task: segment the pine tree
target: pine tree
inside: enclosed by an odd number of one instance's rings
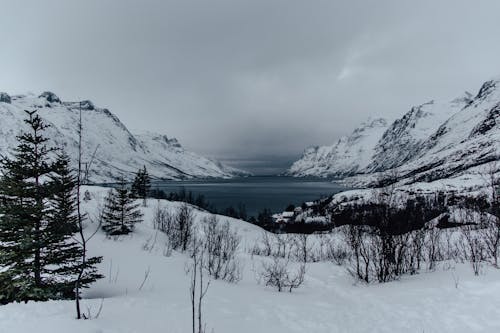
[[[143,168],[138,170],[131,188],[131,196],[135,198],[139,198],[143,199],[143,205],[146,206],[146,199],[148,194],[151,187],[151,180],[145,165]]]
[[[19,144],[14,150],[13,158],[2,160],[3,174],[0,180],[0,265],[3,269],[0,273],[0,304],[15,301],[42,300],[72,297],[71,292],[77,271],[82,267],[79,260],[83,252],[71,238],[76,230],[74,189],[75,179],[70,170],[68,157],[63,154],[56,156],[56,149],[48,147],[47,140],[42,133],[48,127],[35,112],[28,112],[30,118],[24,121],[30,126],[30,131],[18,136]],[[85,285],[99,277],[94,266],[101,258],[92,259],[84,268],[86,273]]]
[[[54,279],[53,284],[54,289],[65,298],[75,298],[75,292],[74,292],[76,280],[82,269],[83,273],[80,283],[80,287],[86,287],[103,276],[98,274],[95,265],[102,261],[102,257],[87,258],[84,264],[81,261],[84,249],[72,236],[79,231],[78,222],[78,217],[76,213],[76,201],[77,179],[69,165],[70,161],[68,156],[64,152],[58,156],[56,164],[56,172],[51,178],[52,189],[54,194],[51,199],[51,208],[50,221],[47,230],[49,245],[47,248],[51,261],[55,266],[46,272]]]
[[[127,234],[133,231],[135,224],[142,222],[142,214],[138,207],[140,206],[130,197],[130,193],[122,177],[119,188],[116,188],[109,191],[105,201],[103,216],[103,230],[109,235],[120,235]]]
[[[54,164],[50,162],[49,155],[55,150],[47,146],[48,139],[41,134],[48,127],[36,113],[26,111],[30,117],[24,121],[30,126],[30,131],[18,136],[19,145],[14,150],[14,159],[5,158],[2,162],[4,173],[0,181],[0,195],[2,203],[0,213],[0,265],[6,268],[0,274],[0,279],[4,282],[0,291],[2,302],[36,300],[45,300],[53,296],[50,290],[44,287],[42,276],[46,263],[45,238],[48,222],[47,218],[49,211],[47,202],[51,194],[50,185],[45,179],[54,171]]]

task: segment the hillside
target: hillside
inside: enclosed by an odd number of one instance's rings
[[[175,138],[170,138],[162,134],[150,133],[132,134],[121,121],[112,113],[108,109],[96,107],[91,101],[73,102],[61,101],[54,93],[46,92],[38,96],[32,95],[22,95],[10,96],[5,93],[0,93],[0,155],[9,155],[12,148],[16,146],[16,137],[25,127],[23,120],[26,116],[25,110],[38,110],[39,115],[51,126],[47,131],[47,135],[56,145],[64,147],[72,159],[76,161],[77,151],[79,109],[82,109],[83,139],[83,154],[84,161],[89,167],[88,179],[92,182],[104,182],[111,181],[123,174],[127,179],[139,168],[145,165],[152,177],[164,179],[213,178],[228,178],[247,173],[224,165],[219,162],[185,150]]]
[[[380,118],[363,123],[360,127],[356,128],[350,135],[340,138],[335,144],[330,146],[312,147],[306,149],[301,159],[293,163],[287,173],[291,175],[301,177],[308,176],[331,177],[340,177],[353,175],[365,170],[371,161],[374,154],[375,145],[388,126],[388,121],[384,119]]]
[[[323,333],[344,332],[495,332],[500,325],[499,271],[489,266],[484,267],[484,273],[476,277],[467,263],[446,262],[434,271],[422,270],[420,274],[404,276],[401,280],[383,284],[369,284],[355,283],[344,267],[327,260],[308,263],[304,285],[290,293],[277,291],[257,282],[256,278],[261,264],[267,258],[247,253],[264,231],[243,221],[219,216],[221,222],[228,220],[231,226],[242,237],[239,252],[243,265],[243,278],[237,285],[212,279],[204,305],[204,318],[208,332],[229,333],[270,332],[274,333],[307,332]],[[97,319],[78,321],[74,319],[74,303],[70,301],[16,303],[0,306],[0,332],[26,333],[30,332],[121,333],[144,332],[190,332],[191,319],[189,279],[185,271],[190,256],[175,251],[169,256],[165,254],[165,238],[151,227],[151,218],[157,204],[172,210],[180,205],[176,202],[149,200],[149,207],[143,209],[145,220],[131,235],[109,240],[100,231],[89,243],[91,255],[101,255],[105,258],[99,268],[106,277],[85,291],[83,302],[84,311],[96,315],[102,301],[102,311]],[[93,218],[105,192],[102,188],[87,187],[92,199],[85,203],[84,210]],[[201,225],[207,213],[196,210],[196,222]],[[89,222],[85,231],[90,234],[96,227]],[[328,239],[318,236],[311,236],[318,241]],[[149,269],[149,277],[144,278]],[[143,289],[139,289],[145,279]]]
[[[313,155],[307,150],[302,158],[291,166],[289,173],[295,176],[313,175],[322,177],[353,176],[351,184],[364,185],[374,184],[374,178],[383,179],[389,171],[405,183],[421,181],[425,182],[463,175],[469,172],[476,172],[478,167],[500,159],[500,78],[485,82],[476,95],[466,94],[447,102],[432,101],[413,108],[382,131],[376,132],[371,138],[376,142],[360,155],[366,163],[353,163],[353,168],[349,172],[338,162],[345,159],[352,160],[351,152],[347,151],[334,154],[319,154],[318,152],[327,148],[317,149]],[[334,151],[338,144],[327,149]],[[297,166],[306,165],[305,171]],[[356,147],[355,143],[349,148]]]

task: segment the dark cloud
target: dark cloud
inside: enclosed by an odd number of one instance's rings
[[[73,1],[5,1],[1,6],[0,91],[17,92],[52,90],[65,99],[90,98],[98,105],[109,107],[131,128],[147,128],[178,137],[187,148],[226,160],[234,165],[264,172],[282,169],[308,145],[330,143],[370,116],[398,117],[412,105],[435,98],[452,97],[467,89],[475,89],[485,80],[500,73],[499,50],[500,22],[497,17],[500,10],[500,2],[496,0],[468,1],[451,0],[433,1],[347,1],[322,0],[304,1],[274,0],[150,1],[123,1],[99,0]]]

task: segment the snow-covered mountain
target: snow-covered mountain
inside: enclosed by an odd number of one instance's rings
[[[500,159],[500,77],[484,83],[475,96],[468,93],[449,102],[439,102],[433,101],[411,108],[409,112],[382,131],[372,133],[374,142],[366,146],[365,150],[357,156],[365,163],[352,162],[352,172],[341,162],[354,160],[352,151],[359,151],[357,142],[339,154],[335,149],[338,144],[329,148],[336,154],[327,155],[306,153],[301,159],[293,164],[289,171],[294,176],[312,175],[321,177],[342,175],[355,176],[354,181],[357,185],[373,183],[374,178],[384,178],[384,174],[389,172],[408,183],[419,181],[431,181],[460,175],[474,168]]]
[[[353,175],[365,170],[372,161],[376,144],[388,127],[388,121],[384,119],[380,118],[364,123],[353,131],[350,135],[342,137],[334,144],[330,146],[312,147],[306,149],[301,159],[293,163],[287,173],[299,177],[309,176],[330,177],[340,177]]]
[[[13,147],[17,145],[16,136],[27,126],[23,121],[27,115],[24,111],[37,109],[40,116],[50,125],[46,134],[56,144],[63,147],[74,160],[77,155],[77,141],[79,110],[82,109],[83,139],[83,152],[85,165],[89,166],[89,180],[95,182],[104,182],[112,180],[122,175],[128,178],[139,168],[145,165],[151,175],[156,178],[167,179],[206,178],[227,178],[246,173],[224,165],[219,162],[185,150],[175,138],[169,138],[165,135],[150,133],[132,134],[118,118],[107,109],[95,107],[91,101],[73,102],[63,102],[52,92],[45,92],[39,96],[30,94],[11,96],[5,93],[0,93],[0,155],[9,155]]]

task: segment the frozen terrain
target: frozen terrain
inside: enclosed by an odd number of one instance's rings
[[[289,170],[290,174],[297,176],[311,175],[324,177],[357,176],[349,183],[363,186],[375,184],[375,178],[385,179],[390,173],[406,183],[426,182],[468,174],[473,169],[490,162],[500,160],[500,77],[488,81],[483,84],[476,95],[467,93],[448,102],[431,101],[415,107],[388,126],[375,128],[370,123],[364,124],[350,135],[332,146],[307,149],[302,158],[294,163]],[[344,142],[352,142],[347,150],[343,148]],[[367,133],[360,141],[358,133]],[[364,147],[362,151],[358,146]]]
[[[355,174],[367,168],[371,161],[374,151],[376,143],[388,127],[388,121],[380,118],[363,123],[360,127],[356,128],[350,135],[340,138],[335,144],[331,146],[311,147],[306,149],[301,159],[293,163],[287,173],[296,176],[304,177],[307,176],[332,177],[341,177]]]
[[[308,263],[305,284],[291,293],[281,293],[257,283],[255,276],[262,257],[249,255],[248,250],[262,234],[260,229],[243,221],[221,217],[221,221],[228,220],[242,237],[240,257],[244,264],[243,280],[235,284],[212,280],[204,306],[204,318],[208,332],[226,333],[243,332],[270,332],[274,333],[313,332],[498,332],[500,328],[500,270],[485,266],[481,275],[476,278],[468,264],[450,263],[441,266],[434,272],[423,270],[417,275],[405,277],[398,281],[382,284],[369,284],[355,283],[344,267],[328,262]],[[67,332],[82,333],[191,332],[191,315],[189,293],[189,280],[185,272],[188,255],[174,252],[171,256],[164,256],[164,238],[151,227],[152,212],[157,204],[173,209],[180,203],[150,200],[144,209],[145,220],[132,235],[115,240],[108,239],[100,232],[90,241],[91,254],[105,256],[100,268],[105,277],[85,292],[84,309],[96,314],[103,298],[103,307],[98,319],[75,321],[74,303],[70,301],[53,301],[40,303],[12,304],[0,307],[0,332],[32,333]],[[85,209],[92,217],[105,192],[102,188],[88,187],[93,199],[85,203]],[[208,213],[196,211],[197,223]],[[150,273],[141,291],[139,288],[148,269]],[[96,227],[89,223],[86,230],[90,232]]]
[[[120,120],[112,113],[108,109],[96,107],[91,101],[73,102],[61,101],[54,93],[46,92],[38,96],[30,94],[11,96],[5,93],[0,93],[0,155],[7,155],[11,153],[11,149],[17,145],[16,137],[26,126],[23,121],[27,115],[24,111],[37,109],[40,116],[51,126],[47,129],[46,134],[56,146],[64,147],[74,162],[77,156],[79,112],[82,108],[83,146],[84,165],[88,166],[88,180],[92,182],[106,182],[115,180],[122,175],[127,178],[131,178],[133,172],[145,165],[152,177],[164,179],[216,178],[228,178],[238,175],[243,175],[245,172],[224,165],[219,162],[185,150],[175,138],[170,138],[165,135],[149,132],[136,134],[130,132]]]

